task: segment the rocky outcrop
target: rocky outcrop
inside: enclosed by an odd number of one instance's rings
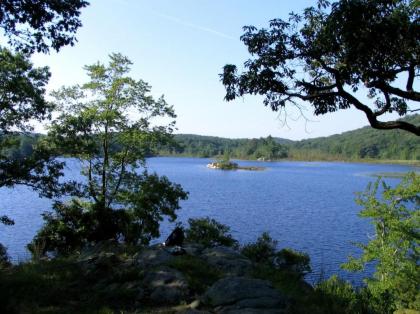
[[[251,271],[252,265],[251,261],[237,251],[229,247],[219,246],[220,247],[209,248],[204,250],[200,256],[202,258],[210,265],[216,268],[221,271],[227,276],[242,276],[247,274]]]
[[[188,297],[189,293],[189,289],[188,284],[183,274],[176,270],[171,268],[163,266],[155,270],[149,271],[146,275],[143,282],[144,288],[149,292],[150,300],[159,304],[177,304],[184,300]]]
[[[124,291],[125,295],[130,295],[135,304],[146,304],[159,307],[172,307],[177,312],[194,314],[205,313],[237,314],[284,313],[288,302],[287,298],[274,288],[269,282],[251,277],[253,266],[251,261],[235,249],[222,246],[206,248],[199,244],[184,244],[183,249],[184,256],[175,256],[171,250],[161,245],[151,246],[129,254],[116,243],[107,243],[84,250],[79,256],[77,263],[82,266],[82,270],[86,276],[97,279],[96,287],[111,297]],[[192,287],[197,287],[197,280],[203,280],[205,287],[201,283],[199,291],[195,291]],[[207,269],[216,269],[216,276],[209,273]],[[192,277],[192,273],[203,278]],[[188,262],[194,270],[190,271]]]
[[[287,303],[287,299],[279,292],[273,288],[268,281],[258,279],[242,277],[227,277],[221,279],[212,285],[203,296],[204,302],[214,308],[217,313],[225,314],[248,313],[283,313]]]
[[[144,250],[138,253],[134,256],[135,264],[143,268],[148,268],[168,263],[175,257],[163,248],[158,246],[154,246],[156,247],[151,247]]]

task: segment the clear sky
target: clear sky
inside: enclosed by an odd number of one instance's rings
[[[262,98],[249,96],[228,103],[223,100],[225,92],[219,78],[223,66],[228,63],[240,65],[250,56],[239,39],[244,25],[267,26],[270,19],[277,18],[287,18],[290,11],[301,12],[303,8],[315,4],[315,0],[298,0],[290,1],[268,0],[148,0],[91,0],[91,5],[82,11],[83,27],[79,29],[77,36],[79,42],[73,47],[65,47],[58,54],[53,52],[49,55],[36,55],[32,57],[35,65],[50,65],[52,76],[49,86],[50,90],[66,85],[84,82],[86,78],[82,66],[99,61],[106,62],[109,54],[113,52],[120,52],[130,58],[134,63],[131,76],[137,79],[143,79],[151,85],[153,95],[157,97],[164,94],[167,102],[173,105],[177,114],[177,133],[190,133],[234,138],[271,136],[294,139],[325,136],[353,129],[367,125],[367,121],[362,113],[352,109],[314,118],[309,105],[306,114],[311,122],[307,122],[303,119],[292,120],[298,116],[296,112],[289,111],[288,127],[283,125],[283,119],[262,104]]]

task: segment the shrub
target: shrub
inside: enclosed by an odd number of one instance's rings
[[[0,243],[0,269],[7,267],[11,265],[8,254],[7,255],[7,250],[5,246],[4,245]]]
[[[230,233],[230,227],[220,223],[215,220],[208,217],[203,218],[199,218],[195,219],[191,218],[188,221],[189,227],[186,231],[186,240],[190,242],[198,243],[203,245],[206,247],[212,247],[219,246],[238,247],[238,241],[234,239]]]
[[[250,243],[243,246],[240,252],[247,257],[252,261],[256,263],[262,263],[272,265],[274,265],[274,261],[276,253],[277,241],[273,240],[267,232],[264,232],[257,240],[255,243]]]
[[[285,248],[276,253],[275,261],[275,265],[280,268],[292,271],[303,275],[311,271],[310,262],[310,258],[308,254],[300,252],[294,250],[289,248]]]
[[[375,229],[375,236],[366,244],[359,242],[358,246],[364,251],[360,258],[351,257],[348,263],[342,266],[351,271],[363,270],[367,263],[376,262],[376,269],[373,278],[367,278],[366,282],[370,292],[376,299],[392,299],[395,309],[420,309],[420,295],[419,290],[420,282],[419,235],[420,225],[420,176],[412,172],[406,176],[398,186],[391,188],[382,181],[382,199],[378,198],[379,187],[382,179],[378,179],[374,185],[369,185],[366,191],[359,196],[357,202],[365,208],[360,213],[360,217],[369,218]]]
[[[292,272],[302,276],[311,271],[310,264],[310,257],[305,253],[303,253],[287,248],[277,251],[277,241],[272,239],[270,235],[265,231],[257,240],[255,243],[250,243],[243,246],[240,252],[252,261],[259,264],[264,264],[276,269]]]

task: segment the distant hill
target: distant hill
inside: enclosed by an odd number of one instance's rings
[[[177,144],[175,148],[163,147],[159,149],[159,155],[167,155],[201,157],[215,157],[227,154],[232,158],[247,159],[256,159],[260,158],[271,159],[325,160],[360,160],[369,159],[392,160],[420,160],[420,138],[408,132],[399,130],[377,130],[370,127],[365,127],[351,131],[326,137],[296,141],[286,139],[269,137],[256,139],[234,139],[188,134],[178,134],[174,137]],[[420,114],[407,116],[403,120],[420,125]]]
[[[362,128],[327,137],[323,137],[298,141],[290,145],[289,157],[295,159],[361,159],[420,160],[420,137],[405,131],[399,130],[377,130],[370,127],[364,127]],[[418,125],[420,124],[420,114],[405,117],[405,121]]]
[[[240,159],[254,159],[277,160],[281,159],[304,160],[407,160],[420,161],[420,138],[408,132],[399,130],[377,130],[370,127],[365,127],[331,136],[297,141],[272,137],[248,139],[232,139],[219,137],[188,134],[174,134],[174,145],[158,147],[154,155],[169,156],[181,156],[218,158],[222,156]],[[17,134],[18,145],[4,148],[0,153],[10,158],[23,158],[32,152],[32,147],[42,135],[38,134],[31,134],[27,135]],[[420,126],[420,114],[408,116],[404,120]]]

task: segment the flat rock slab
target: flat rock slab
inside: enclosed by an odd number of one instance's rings
[[[168,267],[161,267],[161,268],[148,272],[143,281],[144,287],[150,294],[150,300],[159,304],[178,304],[183,301],[187,299],[189,290],[187,282],[183,274],[178,271]]]
[[[247,274],[251,270],[252,266],[251,261],[237,251],[231,248],[220,246],[219,247],[209,248],[204,250],[200,256],[202,258],[210,265],[217,268],[223,272],[227,275],[236,276],[241,276]]]
[[[207,290],[204,296],[204,302],[215,308],[217,313],[276,313],[282,313],[282,309],[286,307],[286,298],[276,290],[272,286],[268,281],[257,279],[241,277],[227,277],[221,279],[215,283]]]
[[[151,248],[143,251],[139,253],[138,254],[135,259],[135,263],[140,266],[143,267],[152,267],[161,265],[166,264],[171,260],[175,257],[174,256],[162,248]]]

